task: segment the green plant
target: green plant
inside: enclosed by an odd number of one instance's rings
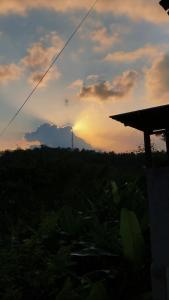
[[[135,213],[125,208],[124,207],[121,211],[120,226],[120,233],[122,240],[123,249],[125,257],[131,261],[135,266],[139,266],[143,264],[145,255],[145,248],[144,239],[142,234],[140,225],[136,216]]]

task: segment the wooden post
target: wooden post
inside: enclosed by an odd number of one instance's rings
[[[152,167],[152,157],[151,144],[150,133],[147,131],[145,131],[144,134],[144,140],[145,150],[146,162],[146,166],[148,167]]]

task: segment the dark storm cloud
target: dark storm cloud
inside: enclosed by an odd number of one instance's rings
[[[69,148],[72,146],[72,128],[69,126],[61,128],[50,124],[46,123],[42,125],[41,125],[36,131],[28,133],[25,134],[25,139],[30,142],[39,142],[50,147],[54,147]],[[75,148],[84,149],[92,149],[92,147],[83,140],[79,138],[76,136],[74,136],[74,146]]]

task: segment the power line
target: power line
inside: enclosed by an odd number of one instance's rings
[[[72,33],[68,39],[65,43],[63,47],[52,61],[51,63],[38,82],[33,89],[29,94],[23,103],[12,117],[7,124],[2,130],[0,133],[0,137],[4,134],[16,118],[19,114],[28,101],[30,100],[32,96],[38,88],[40,84],[52,68],[61,55],[72,39],[74,37],[81,27],[90,14],[94,8],[98,0],[95,0],[93,4],[92,4],[90,8],[82,19],[78,25]]]

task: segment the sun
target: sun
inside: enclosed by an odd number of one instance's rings
[[[84,120],[80,120],[78,121],[77,121],[73,127],[73,132],[78,134],[87,132],[89,130],[87,122]]]

